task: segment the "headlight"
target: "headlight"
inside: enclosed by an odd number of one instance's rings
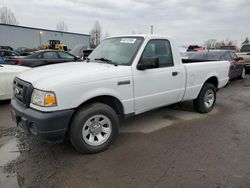
[[[39,106],[47,107],[56,106],[57,104],[56,97],[54,92],[38,90],[39,89],[34,89],[32,93],[31,102],[32,103]]]

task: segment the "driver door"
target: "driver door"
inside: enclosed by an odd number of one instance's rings
[[[147,44],[141,57],[142,58],[158,58],[159,62],[159,67],[150,69],[142,70],[137,69],[133,70],[134,80],[134,86],[135,108],[135,112],[136,114],[158,107],[174,103],[176,103],[180,94],[181,88],[181,67],[175,67],[171,49],[171,46],[169,40],[157,39],[151,39]]]

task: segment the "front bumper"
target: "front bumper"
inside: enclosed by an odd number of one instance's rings
[[[75,111],[71,109],[69,110],[58,111],[52,112],[42,112],[35,110],[31,108],[26,108],[22,105],[21,105],[15,98],[11,100],[11,110],[12,118],[16,121],[17,125],[18,126],[22,128],[27,134],[37,136],[48,141],[62,141],[64,137],[66,132],[68,129],[71,118],[74,112]]]

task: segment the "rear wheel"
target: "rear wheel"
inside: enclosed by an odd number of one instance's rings
[[[216,89],[214,85],[210,83],[205,83],[200,92],[198,96],[193,102],[195,110],[201,113],[205,113],[210,112],[213,108],[216,101]]]
[[[79,151],[83,153],[95,153],[100,152],[108,148],[113,142],[118,135],[119,121],[118,115],[116,113],[110,106],[100,103],[94,103],[82,108],[78,111],[73,119],[70,130],[70,139],[73,146]]]

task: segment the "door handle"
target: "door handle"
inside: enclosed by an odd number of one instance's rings
[[[175,71],[173,73],[172,71],[172,76],[176,76],[180,73],[176,71]]]

